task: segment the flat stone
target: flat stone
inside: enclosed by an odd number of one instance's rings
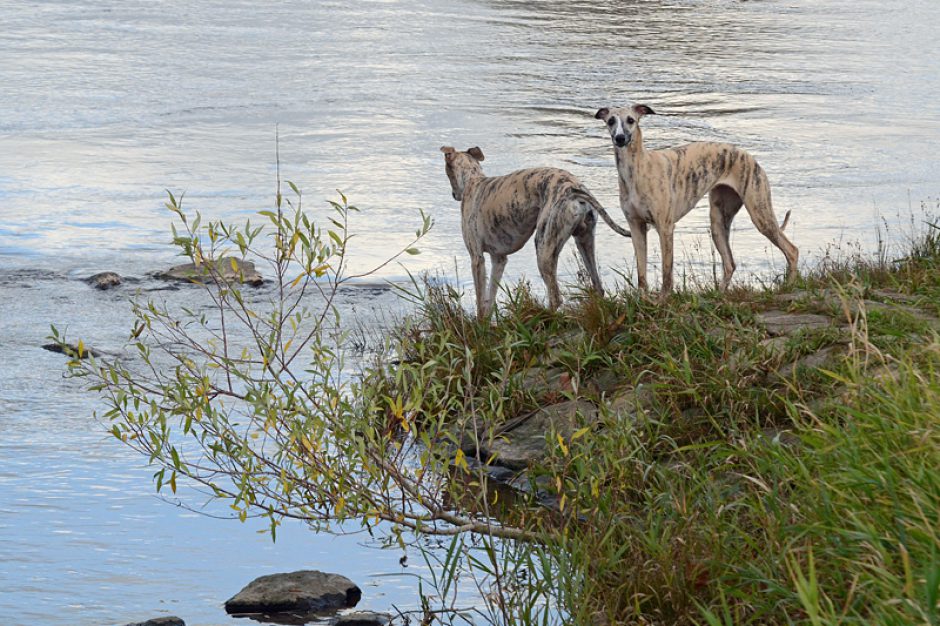
[[[583,424],[595,422],[598,408],[586,400],[572,400],[541,408],[533,412],[511,429],[502,433],[492,444],[487,453],[495,456],[495,463],[511,469],[522,469],[545,457],[547,450],[546,435],[553,430],[566,439]]]
[[[555,350],[562,346],[582,342],[583,332],[579,327],[554,336],[548,339],[547,346],[549,350]]]
[[[837,344],[828,346],[810,354],[805,355],[797,360],[781,367],[778,372],[770,375],[770,381],[776,383],[782,382],[788,378],[794,377],[800,369],[805,369],[812,370],[820,368],[834,361],[836,357],[840,356],[846,352],[846,346]]]
[[[650,388],[646,386],[639,386],[639,387],[623,390],[612,397],[607,405],[608,412],[612,415],[618,417],[624,417],[635,420],[638,412],[650,409],[653,405],[655,398],[654,394]]]
[[[933,323],[940,321],[936,317],[925,311],[909,304],[901,303],[887,303],[870,300],[864,300],[864,306],[869,311],[878,311],[884,313],[899,312],[907,315],[914,319],[922,322]],[[857,314],[858,310],[858,302],[852,303],[852,310],[853,314]]]
[[[126,624],[126,626],[185,626],[185,622],[181,618],[174,616],[167,616],[165,617],[154,618],[145,621]]]
[[[872,297],[891,302],[899,302],[907,304],[916,304],[920,298],[911,294],[907,294],[891,289],[874,289],[869,292]]]
[[[332,622],[332,626],[385,626],[391,622],[391,615],[385,613],[381,613],[369,611],[360,611],[341,615]]]
[[[827,316],[807,313],[790,313],[778,310],[772,310],[756,315],[757,320],[767,331],[772,336],[786,336],[794,334],[800,331],[825,328],[833,325],[833,320]]]
[[[264,614],[269,615],[283,613],[318,613],[354,607],[361,599],[361,589],[345,576],[312,570],[294,572],[269,575],[260,577],[251,582],[237,594],[225,602],[225,610],[230,614]]]
[[[777,294],[773,297],[774,301],[783,304],[790,304],[808,299],[812,296],[811,292],[804,290],[798,290],[792,292]]]
[[[107,271],[95,274],[85,279],[84,282],[97,289],[102,290],[107,290],[120,285],[123,281],[121,276],[114,272]]]
[[[765,339],[759,342],[759,344],[764,351],[771,355],[778,356],[784,354],[789,340],[787,336],[777,336]]]
[[[222,257],[214,261],[217,274],[223,282],[242,283],[254,286],[261,286],[264,281],[263,277],[256,271],[254,263],[231,257]],[[212,281],[208,261],[198,266],[192,263],[175,266],[165,271],[156,273],[156,277],[164,280],[201,283]]]
[[[537,395],[546,392],[563,392],[572,390],[571,379],[567,372],[560,368],[555,368],[533,367],[526,370],[520,375],[519,384],[525,389]]]

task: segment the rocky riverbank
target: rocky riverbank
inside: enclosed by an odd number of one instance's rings
[[[410,411],[386,415],[390,423],[404,418],[417,436],[452,444],[450,464],[466,495],[461,505],[497,515],[502,522],[540,533],[555,564],[545,572],[559,590],[542,591],[577,623],[794,623],[814,614],[823,617],[816,623],[838,623],[848,614],[861,623],[913,623],[937,611],[935,581],[940,573],[934,529],[940,526],[940,490],[933,477],[940,458],[940,229],[933,226],[895,261],[853,259],[812,272],[787,288],[736,288],[725,294],[706,290],[680,292],[663,302],[626,288],[605,297],[576,296],[558,312],[547,312],[521,284],[491,320],[479,322],[463,309],[456,294],[430,288],[421,313],[403,325],[396,338],[394,360],[373,370],[365,389]],[[489,494],[495,484],[512,486],[512,499]]]

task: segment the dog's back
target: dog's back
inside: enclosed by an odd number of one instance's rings
[[[523,246],[533,233],[543,210],[553,205],[560,199],[583,190],[581,183],[574,175],[562,169],[545,167],[520,170],[503,176],[483,177],[474,181],[466,190],[462,207],[465,222],[483,239],[485,250],[493,247],[514,252]]]

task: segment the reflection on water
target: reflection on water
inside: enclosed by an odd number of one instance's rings
[[[192,624],[224,620],[217,604],[254,575],[298,567],[335,565],[362,584],[374,573],[398,571],[397,555],[365,551],[353,540],[332,540],[289,526],[275,547],[254,535],[256,528],[193,516],[149,497],[148,473],[89,418],[96,403],[60,375],[61,358],[38,350],[51,321],[104,345],[119,345],[128,311],[124,292],[95,293],[74,279],[104,269],[134,276],[171,264],[163,190],[186,191],[185,204],[215,218],[244,219],[273,201],[275,125],[280,135],[281,172],[305,191],[304,206],[320,216],[340,188],[360,207],[354,251],[362,266],[413,236],[419,208],[433,214],[437,226],[407,267],[388,266],[387,278],[424,268],[468,278],[457,204],[451,200],[438,146],[483,147],[488,174],[537,165],[563,166],[581,177],[620,222],[610,141],[592,114],[597,108],[641,99],[663,114],[644,120],[646,144],[654,149],[694,140],[733,141],[754,152],[770,175],[778,215],[794,210],[788,234],[811,263],[826,243],[841,238],[871,242],[881,215],[890,221],[940,194],[940,157],[930,142],[940,129],[935,31],[940,5],[930,0],[903,3],[833,0],[794,4],[701,0],[583,2],[500,0],[257,3],[244,0],[47,2],[3,3],[0,42],[0,315],[5,362],[0,390],[0,561],[0,611],[26,623],[91,623],[131,621],[154,611],[178,612]],[[785,264],[742,214],[731,237],[742,281],[752,275],[770,281]],[[677,271],[710,278],[712,260],[706,213],[697,210],[679,224]],[[618,268],[632,273],[632,248],[604,226],[598,227],[598,257],[608,283]],[[413,596],[414,584],[382,580],[374,607]],[[531,247],[510,259],[506,277],[537,276]],[[561,264],[569,279],[575,268],[569,251]]]

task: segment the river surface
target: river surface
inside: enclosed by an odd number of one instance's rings
[[[696,140],[730,141],[751,150],[769,173],[778,217],[793,209],[788,235],[801,249],[804,267],[819,262],[833,243],[872,252],[880,228],[889,241],[902,241],[912,220],[936,208],[940,194],[940,45],[940,4],[934,0],[781,2],[720,0],[621,2],[419,0],[338,2],[140,1],[135,0],[0,2],[0,386],[0,619],[6,624],[116,624],[169,613],[195,624],[229,624],[220,603],[257,575],[310,567],[347,574],[364,588],[364,607],[415,606],[416,581],[398,565],[399,551],[370,548],[361,538],[315,535],[299,524],[285,526],[276,544],[256,532],[262,527],[200,516],[157,499],[143,461],[104,434],[104,426],[90,416],[101,404],[62,374],[63,358],[39,349],[52,323],[101,347],[121,346],[129,325],[128,287],[97,293],[78,279],[105,269],[135,278],[173,263],[164,191],[185,192],[184,205],[214,219],[242,220],[272,205],[275,186],[275,136],[279,136],[280,172],[304,191],[305,207],[321,217],[339,188],[362,210],[355,222],[354,266],[360,270],[411,238],[423,209],[437,222],[416,256],[384,268],[377,278],[393,280],[425,269],[466,287],[469,270],[459,228],[459,206],[451,200],[439,146],[482,147],[491,175],[537,165],[563,166],[580,176],[621,224],[610,140],[593,114],[598,108],[639,100],[662,114],[643,119],[646,146],[654,149]],[[741,280],[774,281],[784,269],[783,257],[758,234],[742,211],[731,237]],[[706,211],[697,210],[677,229],[677,281],[710,281],[713,261]],[[601,223],[597,230],[599,263],[607,284],[633,274],[632,246]],[[382,325],[375,312],[400,309],[392,293],[353,292],[343,301],[351,317]],[[506,280],[537,276],[531,246],[510,258]],[[576,267],[570,247],[562,257],[561,278],[572,281]],[[167,296],[184,305],[198,291],[179,289]]]

